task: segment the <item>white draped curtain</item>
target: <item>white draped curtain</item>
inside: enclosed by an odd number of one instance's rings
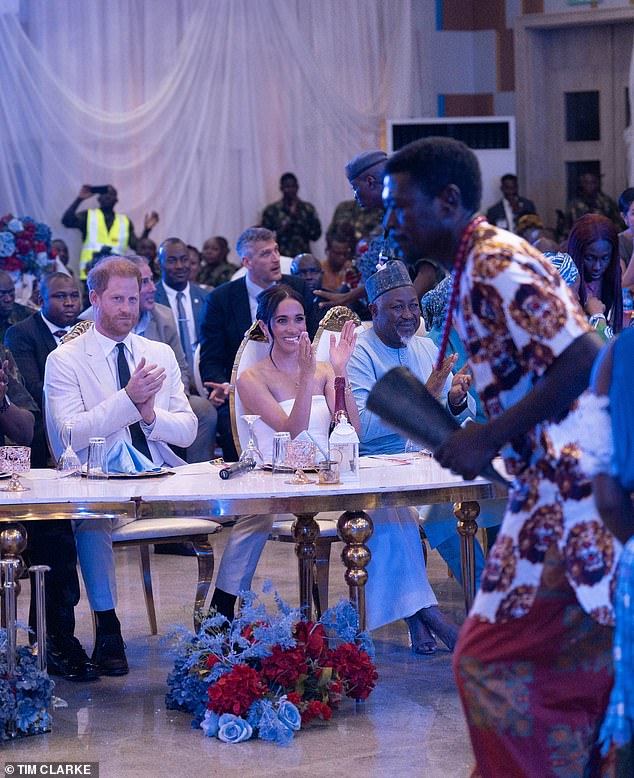
[[[352,197],[342,169],[347,160],[364,149],[384,146],[385,119],[419,116],[427,103],[416,50],[413,10],[417,0],[108,0],[21,0],[18,13],[0,2],[0,103],[0,211],[32,216],[49,224],[55,235],[68,239],[76,256],[80,237],[61,227],[60,216],[83,184],[112,184],[119,190],[119,210],[131,216],[140,235],[144,212],[157,209],[162,219],[151,235],[158,240],[174,234],[198,245],[209,235],[224,234],[232,243],[244,228],[258,221],[263,206],[279,197],[278,176],[289,169],[299,177],[301,197],[314,203],[326,228],[336,202]]]

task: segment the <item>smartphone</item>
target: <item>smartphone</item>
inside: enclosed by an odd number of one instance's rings
[[[89,187],[92,193],[98,195],[106,194],[108,192],[109,188],[106,184],[101,186],[91,186]]]

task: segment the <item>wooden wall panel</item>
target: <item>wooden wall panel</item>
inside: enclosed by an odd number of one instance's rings
[[[496,30],[496,50],[497,90],[503,92],[507,92],[514,91],[515,87],[514,72],[514,38],[512,29]]]
[[[479,94],[448,94],[444,95],[444,117],[475,116],[490,116],[494,115],[494,103],[493,94],[489,93],[483,93]]]

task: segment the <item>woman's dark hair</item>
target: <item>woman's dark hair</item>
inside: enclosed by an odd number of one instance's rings
[[[305,313],[304,301],[301,295],[293,288],[285,284],[278,284],[260,293],[257,298],[258,303],[257,314],[257,319],[263,321],[272,338],[272,333],[270,323],[282,301],[289,298],[298,301]]]
[[[611,220],[601,215],[595,214],[586,214],[575,222],[568,237],[567,251],[574,261],[579,271],[580,278],[579,297],[582,307],[587,303],[588,295],[585,278],[584,260],[588,247],[593,243],[600,240],[607,241],[611,248],[611,260],[602,278],[601,293],[601,301],[606,305],[606,318],[616,333],[623,329],[623,307],[621,277],[621,269],[619,257],[617,230]]]

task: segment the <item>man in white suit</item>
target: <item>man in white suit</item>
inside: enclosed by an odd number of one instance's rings
[[[82,462],[86,461],[90,436],[104,436],[107,450],[118,440],[128,441],[158,465],[178,465],[184,462],[170,450],[169,443],[186,449],[196,437],[197,422],[184,393],[180,370],[172,349],[166,344],[148,340],[131,332],[138,320],[141,273],[129,260],[115,257],[102,260],[88,275],[89,296],[94,312],[94,328],[56,349],[47,360],[44,382],[45,414],[50,444],[55,457],[59,458],[63,450],[62,435],[66,423],[72,422],[73,445]],[[111,538],[112,520],[104,519],[75,522],[75,532],[79,559],[90,603],[97,616],[97,637],[93,660],[104,675],[121,675],[129,671],[116,612],[116,588]]]

